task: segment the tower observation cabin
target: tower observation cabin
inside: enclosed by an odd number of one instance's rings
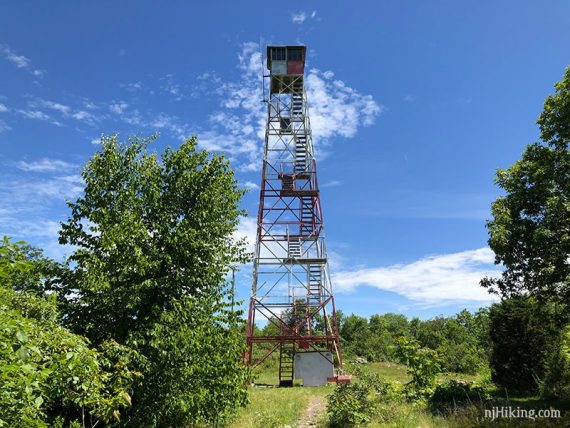
[[[270,71],[271,93],[292,93],[292,88],[290,85],[294,79],[304,75],[306,48],[305,46],[267,46],[267,67]]]

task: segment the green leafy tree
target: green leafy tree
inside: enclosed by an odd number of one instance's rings
[[[567,306],[570,302],[570,155],[568,147],[570,139],[570,66],[562,80],[555,85],[556,92],[545,100],[544,109],[537,122],[543,144],[535,143],[527,146],[520,160],[510,167],[497,172],[496,183],[507,193],[492,204],[492,218],[487,224],[490,236],[489,244],[496,256],[496,263],[504,264],[505,270],[500,278],[487,278],[482,281],[482,285],[507,297],[529,292],[542,299],[557,299]]]
[[[341,329],[341,337],[345,352],[349,354],[367,357],[370,358],[369,351],[365,345],[370,336],[370,332],[368,326],[368,319],[352,314],[343,318]]]
[[[424,321],[419,325],[416,337],[419,341],[421,345],[437,351],[441,357],[442,369],[446,371],[469,373],[474,374],[487,362],[486,353],[480,342],[480,339],[477,335],[475,317],[469,312],[465,310],[453,317],[437,317],[430,320]]]
[[[430,396],[434,389],[435,385],[436,376],[440,371],[440,360],[437,352],[431,349],[421,347],[417,341],[404,337],[400,337],[396,342],[397,349],[397,354],[401,361],[408,366],[408,373],[411,377],[411,381],[405,385],[405,391],[408,398],[412,400],[425,398]]]
[[[535,392],[539,385],[539,380],[544,377],[547,357],[554,345],[558,335],[556,323],[552,321],[557,317],[553,312],[557,309],[551,304],[539,304],[534,297],[526,296],[520,296],[504,300],[500,303],[492,306],[490,312],[490,337],[492,345],[490,364],[493,381],[499,385],[511,389],[523,392]]]
[[[562,329],[552,350],[546,361],[546,372],[544,377],[540,383],[541,395],[547,398],[569,399],[570,395],[570,324]]]
[[[243,345],[240,313],[231,307],[232,291],[227,279],[231,267],[247,260],[244,243],[235,241],[232,236],[243,213],[238,206],[242,194],[226,159],[197,149],[197,138],[188,139],[176,150],[167,148],[160,157],[146,148],[154,139],[131,138],[128,144],[120,143],[116,136],[102,138],[101,149],[88,162],[81,173],[85,183],[84,195],[70,204],[71,216],[62,226],[59,242],[76,248],[54,286],[69,325],[98,344],[110,338],[140,354],[139,368],[143,375],[135,384],[132,407],[126,424],[130,426],[184,426],[202,422],[216,422],[246,401],[246,372],[240,358]]]

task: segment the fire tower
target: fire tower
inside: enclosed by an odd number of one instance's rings
[[[248,363],[255,367],[276,351],[279,356],[279,385],[292,386],[294,377],[303,377],[305,385],[333,381],[348,381],[350,377],[342,375],[342,358],[339,345],[339,336],[323,231],[323,220],[304,81],[306,46],[267,46],[267,63],[269,83],[268,114],[266,127],[252,287],[248,315],[247,338],[248,353],[246,357]],[[272,324],[274,335],[262,335],[254,326],[258,317]]]

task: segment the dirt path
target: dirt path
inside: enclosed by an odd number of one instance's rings
[[[321,396],[315,396],[310,399],[307,407],[302,414],[298,423],[297,428],[309,428],[317,426],[317,422],[322,415],[324,414],[326,405],[326,401],[325,397]]]

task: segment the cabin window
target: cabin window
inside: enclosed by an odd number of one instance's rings
[[[302,49],[300,48],[289,48],[288,53],[288,60],[291,61],[299,61],[303,60],[302,55]]]
[[[271,57],[272,61],[282,61],[286,60],[286,52],[285,48],[273,48],[271,53]]]

